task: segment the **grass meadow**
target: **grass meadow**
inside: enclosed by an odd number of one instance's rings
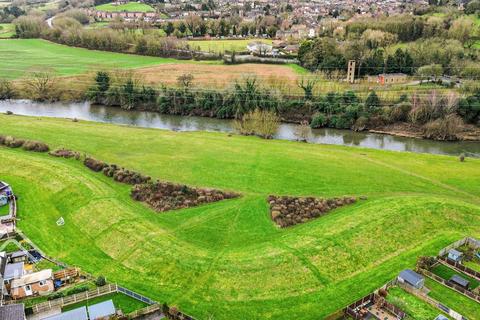
[[[414,265],[418,256],[433,255],[446,245],[465,236],[480,237],[480,160],[470,159],[461,164],[456,157],[394,152],[326,145],[316,145],[206,132],[176,132],[58,119],[0,115],[0,133],[45,141],[53,148],[66,147],[168,181],[241,192],[241,198],[188,209],[158,214],[129,197],[130,188],[85,168],[79,161],[54,158],[47,155],[0,147],[0,178],[12,185],[19,197],[20,218],[19,227],[39,246],[50,255],[156,299],[176,306],[200,319],[211,316],[215,319],[321,319],[381,286],[404,269]],[[338,209],[319,219],[287,229],[278,229],[271,220],[266,199],[269,194],[328,197],[348,195],[369,197],[356,204]],[[61,216],[67,223],[59,228],[55,222]],[[470,308],[469,319],[480,319]],[[459,305],[444,301],[455,309]]]
[[[255,41],[259,41],[268,44],[272,44],[272,40],[264,39],[240,39],[238,40],[189,40],[188,43],[192,49],[198,50],[206,52],[223,53],[226,51],[231,51],[242,52],[247,51],[247,46],[250,42]]]
[[[129,2],[125,4],[116,5],[112,3],[109,3],[96,6],[95,8],[100,11],[115,12],[154,12],[155,10],[154,8],[147,4],[139,2]]]

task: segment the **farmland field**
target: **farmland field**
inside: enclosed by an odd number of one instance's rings
[[[97,10],[111,12],[154,12],[155,10],[154,8],[147,4],[138,2],[130,2],[128,3],[119,5],[115,5],[112,3],[105,4],[99,5],[95,7]]]
[[[0,77],[6,77],[10,79],[17,79],[29,72],[36,70],[50,70],[61,76],[69,76],[78,75],[93,70],[121,68],[126,69],[139,69],[138,73],[144,75],[147,82],[154,83],[162,82],[169,83],[175,83],[179,75],[190,73],[194,75],[195,83],[229,85],[231,80],[253,75],[261,78],[278,79],[280,75],[288,82],[296,81],[299,75],[304,74],[305,70],[299,66],[262,64],[251,64],[228,66],[219,61],[185,61],[168,58],[152,57],[91,50],[66,46],[57,44],[42,40],[34,39],[24,40],[11,39],[7,40],[0,40]]]
[[[168,63],[180,63],[178,60],[174,59],[133,55],[91,50],[66,46],[53,43],[43,40],[33,39],[23,40],[0,40],[0,72],[1,76],[6,76],[10,78],[17,78],[36,68],[45,69],[50,69],[60,75],[73,75],[82,73],[92,69],[96,70],[100,69],[117,68],[136,68]]]
[[[242,39],[240,40],[192,40],[188,41],[188,43],[192,49],[208,52],[222,53],[226,51],[233,51],[240,52],[247,51],[247,46],[250,42],[255,41],[259,41],[268,44],[272,44],[272,40],[262,39]]]
[[[19,227],[48,254],[142,293],[161,302],[168,302],[201,319],[213,315],[215,319],[321,319],[379,287],[415,262],[419,255],[432,255],[446,245],[467,235],[480,237],[480,161],[472,159],[462,163],[453,157],[391,152],[323,145],[316,145],[206,132],[176,132],[56,119],[0,115],[0,133],[45,141],[54,148],[65,147],[84,152],[111,163],[116,163],[163,180],[241,192],[243,197],[199,207],[159,214],[129,198],[129,186],[117,183],[99,173],[90,172],[78,161],[54,158],[47,155],[0,147],[0,177],[12,185],[19,197],[20,218]],[[336,210],[319,219],[287,229],[279,229],[270,221],[266,199],[269,194],[322,196],[365,195],[369,199]],[[55,222],[61,216],[67,223],[59,228]],[[469,319],[480,319],[470,308]]]

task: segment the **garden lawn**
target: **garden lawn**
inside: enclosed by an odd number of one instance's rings
[[[480,237],[480,161],[472,159],[462,163],[455,157],[393,152],[336,146],[308,144],[206,132],[175,132],[59,119],[0,115],[0,133],[48,142],[52,148],[65,147],[148,174],[155,179],[240,192],[243,197],[198,207],[159,214],[130,199],[130,186],[117,183],[100,173],[93,173],[76,160],[55,158],[48,155],[0,147],[0,178],[12,185],[19,198],[19,227],[48,254],[98,276],[103,274],[109,280],[162,302],[167,302],[200,319],[212,316],[216,319],[321,319],[381,286],[404,269],[414,265],[418,256],[433,255],[448,244],[466,236]],[[321,218],[286,229],[278,229],[270,218],[266,199],[269,194],[328,197],[347,195],[365,195],[368,199],[333,211]],[[464,303],[470,308],[467,317],[472,320],[480,318],[470,304]],[[55,224],[60,216],[67,222],[61,228]]]
[[[198,50],[206,52],[223,53],[226,51],[230,51],[243,52],[247,51],[247,45],[251,42],[255,41],[259,41],[268,44],[272,44],[272,40],[262,39],[240,39],[238,40],[189,40],[188,43],[192,49]]]
[[[440,264],[431,270],[431,271],[435,274],[446,280],[449,280],[453,275],[457,275],[469,281],[470,283],[470,288],[473,289],[477,288],[480,284],[480,282],[477,280],[462,273],[456,271],[442,264]]]
[[[428,295],[434,299],[438,301],[461,314],[465,317],[469,319],[480,319],[480,303],[477,302],[429,278],[425,278],[425,286],[431,290]]]
[[[64,312],[78,308],[84,306],[89,306],[100,303],[105,301],[112,300],[114,305],[117,310],[120,309],[124,314],[128,314],[132,312],[143,308],[147,306],[147,304],[132,298],[121,293],[114,293],[102,296],[101,296],[84,301],[74,304],[69,305],[61,309],[63,313]]]
[[[13,24],[4,23],[0,23],[0,39],[10,38],[14,36],[15,34],[15,28]]]
[[[394,304],[402,310],[408,315],[408,319],[417,320],[433,320],[440,314],[446,315],[443,312],[417,297],[407,292],[401,288],[397,287],[392,287],[388,291],[387,301]]]
[[[465,266],[470,268],[478,272],[480,272],[480,262],[478,258],[477,257],[476,261],[464,261],[462,262]]]
[[[18,78],[24,75],[28,72],[36,71],[52,71],[59,75],[74,75],[83,73],[90,70],[121,68],[127,69],[151,66],[167,63],[181,63],[176,59],[153,57],[98,51],[61,45],[38,39],[9,39],[7,40],[0,40],[0,77],[4,77],[12,79]]]
[[[116,5],[112,3],[104,4],[96,6],[95,8],[100,11],[115,12],[154,12],[155,10],[154,8],[147,4],[139,2],[129,2],[129,3],[118,5]]]

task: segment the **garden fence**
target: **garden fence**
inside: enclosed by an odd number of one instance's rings
[[[458,320],[468,320],[468,319],[459,313],[452,309],[447,306],[446,306],[434,299],[427,295],[423,292],[407,284],[398,282],[397,285],[406,291],[414,295],[436,308],[444,312],[452,317],[453,319]]]
[[[462,272],[480,281],[480,272],[478,272],[457,262],[456,262],[444,257],[439,257],[439,261],[444,264],[447,264],[455,269],[458,269],[458,271]]]
[[[429,271],[420,268],[419,272],[424,275],[443,285],[448,287],[462,294],[475,301],[480,303],[480,295],[474,293],[470,291],[443,278]]]
[[[32,310],[33,314],[48,311],[54,308],[62,308],[62,307],[89,299],[105,295],[112,293],[117,292],[117,286],[114,284],[110,284],[91,290],[48,301],[37,304],[32,306]]]
[[[476,239],[468,237],[461,239],[440,250],[438,256],[441,257],[447,255],[448,251],[452,249],[455,249],[466,244],[467,244],[475,248],[480,248],[480,241]]]

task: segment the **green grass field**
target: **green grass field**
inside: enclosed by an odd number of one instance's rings
[[[192,49],[208,52],[222,53],[226,51],[233,51],[240,52],[247,51],[247,46],[250,42],[255,41],[260,41],[268,44],[272,44],[272,40],[262,39],[241,39],[239,40],[192,40],[188,41],[188,43]]]
[[[13,24],[4,23],[0,23],[0,39],[4,39],[11,38],[14,36],[15,36],[15,28]]]
[[[453,275],[457,275],[469,281],[470,283],[470,288],[473,289],[477,288],[480,284],[480,282],[477,280],[462,273],[456,271],[442,264],[439,264],[439,265],[432,269],[432,272],[437,275],[446,280],[449,280]]]
[[[433,320],[440,314],[446,315],[438,309],[432,306],[414,295],[408,293],[401,288],[397,287],[393,287],[388,290],[387,300],[403,310],[408,316],[407,320],[408,319],[417,320]]]
[[[18,78],[28,72],[36,69],[45,70],[51,70],[60,75],[74,75],[86,72],[91,69],[95,70],[113,68],[133,68],[146,67],[166,63],[180,63],[180,61],[175,59],[143,56],[91,50],[66,46],[52,43],[44,40],[34,39],[22,40],[13,39],[9,40],[0,40],[0,76],[12,79]]]
[[[130,2],[128,3],[119,5],[115,5],[112,3],[104,4],[96,6],[95,8],[100,11],[115,12],[154,12],[155,10],[154,8],[147,4],[138,2]]]
[[[103,296],[98,297],[64,307],[62,310],[63,312],[75,309],[84,306],[88,306],[103,302],[105,301],[112,300],[114,305],[117,310],[120,309],[125,315],[132,312],[143,308],[147,306],[146,304],[123,294],[119,293],[114,293]]]
[[[205,132],[176,132],[56,119],[0,115],[0,133],[45,141],[54,148],[65,147],[87,153],[111,163],[116,163],[163,180],[241,192],[242,198],[160,214],[129,198],[130,187],[88,170],[79,161],[54,158],[47,155],[0,147],[0,178],[12,185],[19,198],[20,217],[19,226],[34,242],[50,255],[153,298],[176,306],[202,320],[213,314],[215,319],[321,319],[379,287],[416,262],[418,256],[433,255],[450,243],[466,236],[480,237],[480,161],[472,159],[462,163],[455,157],[393,152],[325,145],[318,145]],[[268,194],[330,197],[346,195],[365,195],[369,199],[334,211],[319,219],[287,229],[278,229],[270,219],[266,199]],[[61,216],[67,223],[59,228],[55,222]],[[467,316],[471,319],[480,319],[472,310]]]

